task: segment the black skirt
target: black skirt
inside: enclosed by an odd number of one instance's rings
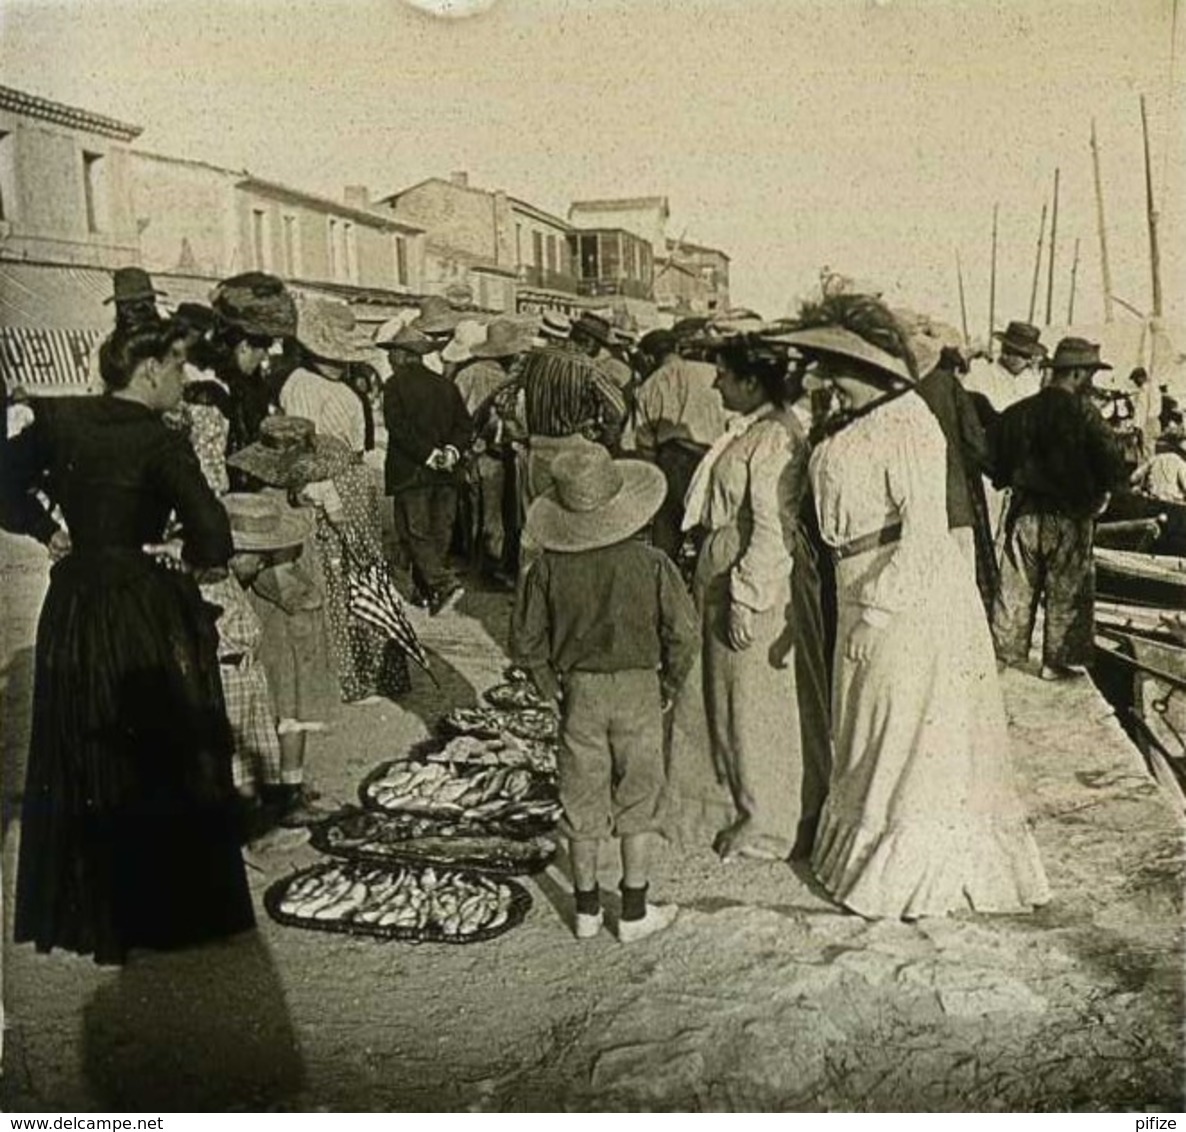
[[[32,735],[23,805],[14,935],[17,942],[32,941],[41,952],[57,947],[120,964],[130,948],[174,948],[243,931],[255,923],[240,850],[230,763],[231,741],[218,674],[214,621],[191,578],[165,570],[136,550],[70,556],[54,566],[37,633]]]

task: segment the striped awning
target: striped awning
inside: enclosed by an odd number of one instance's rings
[[[20,327],[0,327],[0,375],[9,391],[17,386],[34,387],[57,386],[85,386],[90,374],[90,357],[96,345],[104,336],[104,331],[88,330],[60,330]]]

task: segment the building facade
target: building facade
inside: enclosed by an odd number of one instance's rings
[[[568,219],[573,228],[587,229],[623,230],[650,244],[652,257],[662,255],[666,247],[667,227],[670,216],[669,202],[665,196],[576,201],[570,205]]]
[[[682,240],[667,240],[665,254],[656,260],[655,285],[655,299],[661,309],[681,315],[708,315],[729,309],[729,271],[730,257],[722,251]]]
[[[77,264],[111,269],[136,263],[138,255],[137,231],[130,203],[129,147],[142,128],[0,85],[0,257],[60,264]]]

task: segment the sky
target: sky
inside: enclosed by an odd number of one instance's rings
[[[423,179],[465,170],[474,186],[501,189],[563,216],[571,199],[665,194],[671,204],[670,236],[720,247],[731,255],[733,300],[772,318],[791,311],[826,266],[883,288],[894,301],[960,325],[956,254],[963,264],[970,334],[987,334],[993,208],[999,206],[996,324],[1028,315],[1041,209],[1061,169],[1052,322],[1066,322],[1075,240],[1081,242],[1075,299],[1076,322],[1098,322],[1104,313],[1089,136],[1096,119],[1114,292],[1143,312],[1151,306],[1139,94],[1147,96],[1167,316],[1186,322],[1186,16],[1174,21],[1174,0],[473,0],[481,11],[467,18],[427,15],[407,0],[0,0],[0,72],[4,84],[140,124],[143,149],[208,161],[339,198],[345,184],[366,184],[376,198]],[[1046,262],[1038,290],[1037,321],[1045,321]],[[455,9],[466,0],[421,0]]]

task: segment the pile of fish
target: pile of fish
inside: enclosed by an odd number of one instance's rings
[[[448,762],[398,760],[386,765],[366,780],[362,794],[364,803],[388,812],[454,815],[470,822],[501,818],[510,810],[537,817],[558,816],[558,805],[555,796],[540,777],[523,767],[458,765]]]
[[[523,739],[554,742],[558,736],[558,720],[554,713],[544,708],[534,707],[515,709],[482,707],[453,709],[442,720],[443,728],[454,734],[498,738],[506,733]]]
[[[459,765],[525,768],[546,777],[554,777],[556,773],[556,746],[544,741],[521,739],[509,732],[494,738],[487,738],[466,734],[458,735],[449,740],[443,748],[426,754],[426,761]]]
[[[317,866],[279,882],[267,894],[270,908],[281,922],[287,918],[327,929],[456,942],[464,942],[479,935],[484,939],[512,927],[516,904],[521,916],[526,893],[512,883],[470,872],[413,867],[370,866],[344,862]]]
[[[545,868],[555,854],[555,844],[550,837],[525,833],[525,827],[509,825],[499,828],[486,823],[445,820],[410,814],[392,814],[358,811],[336,817],[318,826],[313,832],[312,840],[315,847],[328,854],[381,863],[397,860],[430,863],[451,867],[470,867],[512,875],[533,873]]]

